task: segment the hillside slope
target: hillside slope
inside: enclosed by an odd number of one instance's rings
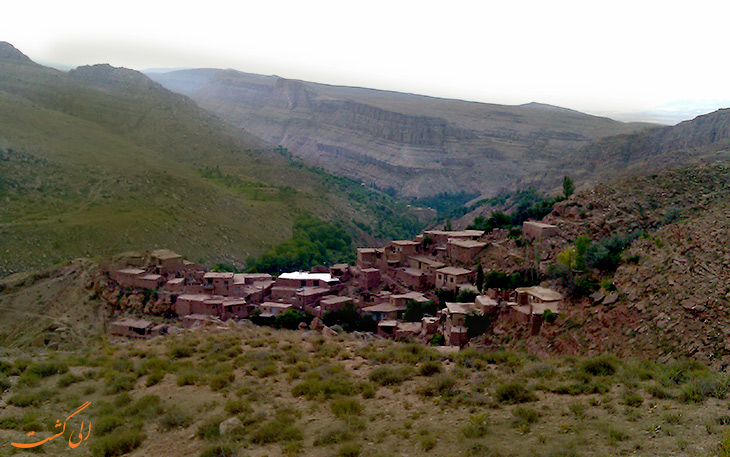
[[[402,196],[419,196],[466,191],[487,196],[543,170],[569,152],[574,151],[601,137],[635,131],[647,125],[622,123],[569,110],[535,103],[519,106],[506,106],[433,98],[423,96],[359,88],[332,86],[226,70],[201,69],[148,74],[152,79],[172,90],[188,95],[201,106],[237,126],[244,126],[258,136],[273,143],[282,145],[304,160],[333,172],[393,191]],[[563,175],[558,173],[545,185],[554,186]]]
[[[385,196],[369,193],[358,184],[346,182],[306,167],[239,128],[231,128],[182,95],[172,93],[138,72],[101,65],[81,68],[65,73],[35,64],[7,43],[0,45],[0,223],[0,276],[78,257],[167,246],[194,260],[239,262],[289,238],[294,217],[304,212],[332,221],[345,221],[358,236],[373,239],[352,224],[367,228],[377,223],[396,226],[387,215],[408,219],[406,208]]]

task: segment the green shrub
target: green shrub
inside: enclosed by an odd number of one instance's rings
[[[230,415],[235,415],[239,414],[243,412],[250,412],[252,409],[249,403],[239,399],[231,399],[226,402],[224,406],[224,410]]]
[[[195,385],[200,382],[200,378],[197,372],[192,370],[188,370],[177,375],[176,380],[176,384],[179,386],[191,385]]]
[[[161,401],[158,395],[154,394],[147,394],[132,402],[124,411],[125,415],[132,416],[139,416],[143,418],[155,417],[162,413],[163,409],[161,405]]]
[[[97,457],[114,457],[123,455],[128,453],[140,446],[145,437],[143,431],[132,429],[118,429],[113,432],[105,436],[94,439],[90,444],[92,456]]]
[[[94,432],[95,436],[101,436],[106,435],[125,424],[125,421],[119,417],[115,415],[105,415],[100,418],[94,422]]]
[[[348,416],[357,416],[361,414],[363,409],[362,405],[356,400],[347,398],[341,398],[332,402],[330,406],[333,413],[336,417],[341,418]]]
[[[419,393],[427,397],[441,396],[442,397],[452,397],[457,394],[457,388],[456,390],[457,383],[453,376],[449,374],[442,374],[431,378],[427,384],[419,390]]]
[[[419,374],[423,376],[431,376],[435,374],[441,373],[443,370],[441,363],[432,361],[430,362],[426,362],[421,365],[419,369]]]
[[[611,376],[617,371],[618,361],[615,356],[605,354],[588,359],[584,361],[580,364],[579,369],[582,372],[594,376]]]
[[[495,392],[495,398],[498,402],[511,404],[535,401],[537,398],[523,383],[515,381],[516,382],[509,382],[498,386]]]
[[[611,426],[609,426],[606,430],[607,437],[610,443],[614,444],[620,442],[628,440],[631,437],[624,431]]]
[[[401,384],[412,376],[412,369],[404,366],[396,369],[386,366],[374,368],[370,373],[369,379],[378,384],[384,386]]]
[[[197,436],[203,439],[210,441],[214,440],[220,437],[220,430],[219,428],[220,424],[224,419],[218,416],[214,416],[203,421],[199,426],[197,432]]]
[[[26,372],[40,376],[42,378],[48,377],[56,374],[60,374],[64,373],[68,371],[68,366],[64,362],[56,361],[49,361],[45,362],[32,363],[26,368]]]
[[[359,445],[355,443],[347,443],[342,445],[338,451],[337,456],[340,457],[357,457],[361,454],[361,449]]]
[[[375,385],[369,382],[362,382],[358,384],[358,390],[360,391],[363,398],[366,399],[374,398],[377,389]]]
[[[251,442],[258,444],[265,444],[278,442],[297,441],[304,439],[302,433],[294,424],[279,419],[275,419],[265,423],[251,434]]]
[[[314,440],[314,446],[321,446],[335,444],[351,440],[352,438],[352,433],[346,428],[342,429],[338,429],[326,431],[325,433]]]
[[[463,426],[461,430],[464,437],[472,439],[473,438],[480,438],[486,435],[488,431],[489,421],[489,416],[485,413],[481,413],[470,416],[467,424]]]
[[[188,345],[177,344],[170,347],[168,351],[168,356],[172,359],[177,359],[189,357],[193,354],[194,348]]]
[[[652,385],[646,388],[647,393],[653,397],[659,399],[665,399],[674,398],[671,392],[665,389],[659,385]]]
[[[637,407],[641,405],[644,401],[643,397],[637,393],[630,390],[625,390],[622,395],[622,400],[624,404],[630,407]]]
[[[353,395],[356,391],[355,387],[349,379],[349,377],[343,367],[339,365],[325,365],[309,372],[306,380],[295,385],[292,389],[292,395],[297,396],[305,396],[309,399],[313,399],[319,395],[329,398],[336,395]]]
[[[147,374],[146,383],[145,383],[148,388],[159,383],[165,377],[165,373],[161,370],[152,370]]]
[[[46,389],[39,389],[41,390],[26,391],[22,390],[17,392],[9,398],[8,403],[20,407],[27,407],[31,406],[36,407],[40,405],[52,397],[52,392]]]
[[[105,378],[105,393],[109,395],[115,394],[133,389],[136,381],[136,374],[121,373],[117,370],[106,373]]]
[[[56,385],[60,388],[65,388],[84,379],[79,376],[77,376],[71,373],[66,373],[59,378]]]
[[[437,439],[432,436],[428,435],[424,436],[422,436],[419,440],[419,444],[421,448],[422,449],[427,452],[431,450],[436,447],[437,443]]]
[[[219,444],[210,445],[201,452],[200,457],[235,457],[237,454],[237,450],[233,445],[229,444],[221,443],[217,443]]]
[[[726,380],[720,378],[720,376],[712,374],[712,375],[701,376],[693,379],[683,386],[679,399],[685,403],[694,402],[699,403],[710,397],[714,397],[720,399],[724,398],[727,392],[728,386]]]
[[[235,379],[235,374],[232,372],[223,372],[215,375],[209,380],[209,385],[212,390],[221,390],[229,386]]]

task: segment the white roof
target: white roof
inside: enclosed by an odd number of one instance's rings
[[[327,282],[339,279],[333,277],[330,273],[314,273],[298,271],[294,272],[283,273],[278,277],[283,279],[302,280],[319,280]]]

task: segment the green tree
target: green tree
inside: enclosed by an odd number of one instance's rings
[[[481,292],[483,292],[484,288],[483,289],[485,277],[482,265],[481,266],[481,262],[477,267],[476,280],[476,285],[477,289]]]
[[[575,189],[575,185],[573,180],[569,176],[565,176],[563,180],[563,192],[566,199],[568,198],[574,193]]]

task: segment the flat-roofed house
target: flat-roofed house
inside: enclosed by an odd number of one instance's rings
[[[179,316],[183,316],[191,314],[201,314],[205,308],[204,301],[212,297],[207,294],[183,294],[178,296],[175,302],[175,313]]]
[[[411,290],[419,290],[424,288],[427,283],[427,274],[421,270],[410,268],[401,268],[394,271],[395,278]]]
[[[361,289],[367,290],[371,290],[376,288],[380,284],[381,278],[380,270],[376,268],[367,268],[359,270],[358,279],[358,284]]]
[[[394,240],[385,250],[386,260],[388,267],[398,267],[406,263],[408,255],[409,256],[417,254],[420,249],[421,243],[409,240]]]
[[[408,261],[410,267],[424,272],[425,276],[426,285],[432,287],[435,285],[436,275],[436,270],[437,270],[446,266],[446,264],[435,259],[424,256],[409,256]]]
[[[203,276],[204,292],[214,295],[231,295],[234,276],[234,273],[230,272],[208,272]]]
[[[489,296],[487,295],[478,295],[475,299],[475,304],[477,308],[483,315],[487,315],[496,314],[498,310],[498,302]]]
[[[223,301],[222,305],[223,307],[223,313],[220,317],[224,319],[235,318],[243,319],[251,316],[257,308],[256,305],[247,303],[247,302],[244,298],[226,297]]]
[[[384,250],[381,248],[357,248],[356,266],[360,269],[374,268],[378,268],[381,264],[384,257]]]
[[[342,309],[345,305],[354,303],[351,297],[341,296],[332,296],[330,297],[324,297],[320,299],[319,305],[314,308],[310,311],[314,316],[318,317],[323,318],[326,313],[333,311],[338,311]]]
[[[160,249],[150,252],[150,261],[156,268],[158,272],[165,273],[176,273],[186,268],[185,267],[184,260],[182,256],[168,249]]]
[[[137,278],[142,276],[146,274],[145,270],[137,268],[125,268],[117,270],[112,274],[112,278],[119,284],[124,287],[136,287]]]
[[[269,302],[265,302],[258,305],[259,312],[261,312],[260,317],[276,317],[285,311],[293,308],[293,304],[281,303]]]
[[[517,297],[517,303],[521,305],[530,305],[534,314],[542,315],[547,308],[554,313],[559,313],[563,298],[563,295],[553,290],[547,288],[536,286],[531,287],[524,287],[515,289]]]
[[[330,288],[318,287],[306,287],[296,292],[296,303],[298,307],[307,309],[308,308],[312,308],[318,305],[322,297],[331,293]]]
[[[363,308],[363,312],[371,315],[375,321],[388,320],[396,320],[402,317],[406,309],[405,306],[396,305],[387,302]]]
[[[554,225],[544,223],[536,221],[524,221],[522,228],[522,234],[529,238],[536,239],[543,239],[558,235],[558,227]]]
[[[466,315],[472,313],[481,314],[475,303],[451,303],[447,302],[445,311],[444,334],[446,341],[449,345],[455,345],[462,346],[468,342],[468,334],[466,324]]]
[[[390,300],[389,298],[390,303],[396,306],[405,308],[407,303],[410,301],[414,301],[422,304],[429,301],[427,297],[421,293],[416,291],[403,294],[399,294],[391,295]]]
[[[483,230],[466,230],[456,231],[434,230],[424,231],[424,236],[427,236],[433,240],[435,246],[445,247],[449,239],[467,239],[476,240],[485,234]]]
[[[453,261],[465,264],[471,264],[476,257],[487,245],[487,243],[468,239],[452,238],[447,241],[447,256]]]
[[[457,267],[445,267],[440,269],[436,270],[436,288],[446,290],[455,290],[459,284],[466,283],[469,281],[469,277],[473,271]]]
[[[164,278],[158,274],[148,274],[144,275],[141,275],[136,278],[135,285],[138,287],[151,290],[159,288],[164,282]]]

